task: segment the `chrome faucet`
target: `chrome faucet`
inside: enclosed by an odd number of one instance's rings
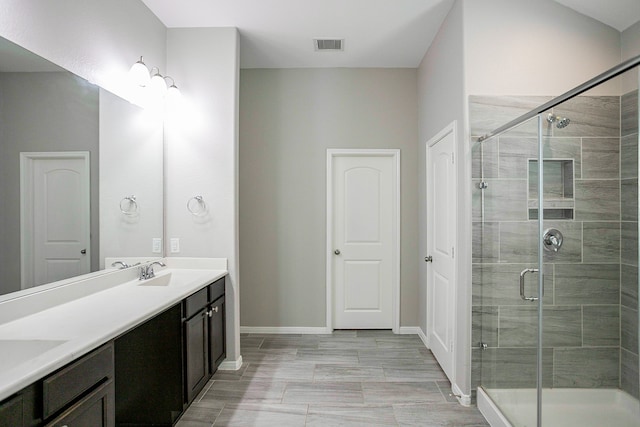
[[[153,267],[154,265],[158,265],[162,267],[166,266],[167,265],[160,261],[155,261],[147,265],[143,265],[139,267],[138,272],[139,270],[139,280],[144,280],[149,279],[155,277],[155,272]]]
[[[112,267],[117,267],[115,266],[120,265],[119,269],[124,269],[129,267],[131,266],[122,261],[116,261],[111,264]]]

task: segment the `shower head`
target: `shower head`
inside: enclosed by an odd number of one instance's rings
[[[567,127],[570,123],[570,119],[565,117],[561,117],[556,115],[552,113],[549,113],[547,117],[547,122],[552,123],[556,122],[556,126],[559,130],[560,129]]]

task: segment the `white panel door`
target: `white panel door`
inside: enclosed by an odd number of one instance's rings
[[[395,159],[390,156],[363,155],[334,156],[332,171],[333,175],[333,232],[333,327],[337,329],[391,329],[393,325],[393,281],[395,201],[396,181]]]
[[[427,143],[427,242],[428,252],[431,259],[427,276],[428,320],[427,338],[431,350],[448,377],[453,380],[454,341],[455,301],[455,278],[454,255],[456,216],[456,177],[454,167],[454,153],[455,135],[453,129]]]
[[[27,271],[31,266],[32,276],[25,278],[24,287],[35,286],[90,272],[90,221],[89,170],[88,153],[75,154],[51,153],[51,158],[45,153],[39,153],[28,161],[28,171],[23,177],[23,197],[29,201],[22,205],[30,211],[23,213],[23,227],[27,228],[30,239],[28,251],[23,251]]]

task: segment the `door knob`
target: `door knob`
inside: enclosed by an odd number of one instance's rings
[[[340,255],[341,253],[342,252],[338,249],[337,248],[334,252],[335,255]]]
[[[427,256],[424,258],[425,262],[433,262],[433,258],[430,254],[429,256]]]
[[[79,252],[84,255],[85,253],[86,255],[86,249],[83,249]]]

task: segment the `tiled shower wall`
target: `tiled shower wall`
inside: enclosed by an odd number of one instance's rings
[[[544,122],[544,159],[572,160],[574,171],[574,198],[556,202],[573,207],[573,220],[545,220],[545,226],[556,228],[564,234],[564,243],[559,253],[545,253],[545,280],[543,350],[543,386],[548,387],[621,387],[637,396],[637,331],[635,347],[632,341],[634,306],[637,329],[637,284],[632,277],[637,274],[637,228],[636,207],[631,200],[637,200],[637,165],[626,151],[638,150],[630,137],[621,144],[621,97],[580,96],[555,108],[554,114],[572,119],[570,125],[562,130]],[[523,269],[535,267],[537,262],[537,222],[528,218],[535,194],[529,194],[529,159],[537,158],[537,121],[534,120],[482,144],[474,144],[473,159],[473,377],[475,385],[505,388],[536,387],[536,336],[537,314],[535,304],[521,300],[519,293],[519,274]],[[470,121],[473,140],[550,99],[542,97],[470,97]],[[531,273],[527,276],[526,289],[528,296],[535,293],[537,276]],[[631,128],[631,99],[622,98],[626,107],[623,125]],[[636,389],[624,378],[631,378],[635,366]],[[481,180],[488,184],[483,191],[477,186]]]

